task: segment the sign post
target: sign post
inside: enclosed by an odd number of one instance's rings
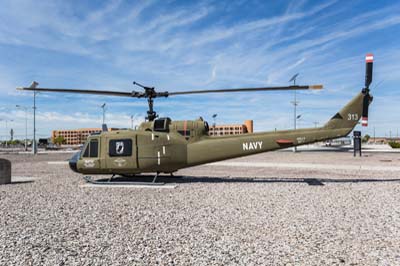
[[[360,158],[362,156],[361,145],[362,141],[361,140],[361,131],[353,131],[353,136],[354,152],[354,157],[356,157],[357,150],[359,153]]]

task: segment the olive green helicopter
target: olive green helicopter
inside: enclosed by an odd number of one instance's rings
[[[141,124],[138,129],[128,129],[112,131],[104,130],[100,133],[90,135],[81,151],[76,153],[69,161],[70,168],[74,171],[85,175],[104,174],[128,176],[132,177],[144,173],[156,173],[152,180],[154,184],[159,173],[171,174],[183,168],[239,157],[245,156],[343,137],[348,135],[362,118],[362,126],[368,126],[368,109],[372,99],[369,87],[372,81],[373,55],[367,53],[366,60],[365,87],[322,127],[266,132],[249,133],[240,135],[210,136],[208,123],[201,118],[195,120],[173,121],[167,117],[159,118],[153,108],[155,98],[194,94],[240,92],[322,89],[322,85],[316,85],[250,88],[245,88],[165,92],[157,92],[154,87],[144,86],[136,82],[132,84],[142,87],[144,91],[134,91],[130,92],[118,91],[42,88],[37,87],[39,83],[33,82],[30,87],[21,87],[16,89],[40,92],[78,93],[139,98],[147,98],[148,106],[146,121]]]

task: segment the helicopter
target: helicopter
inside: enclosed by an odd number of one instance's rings
[[[192,94],[267,91],[294,90],[309,90],[322,89],[323,85],[315,85],[249,88],[181,91],[171,92],[165,91],[159,92],[153,87],[144,86],[136,82],[132,82],[144,90],[131,92],[50,88],[39,88],[37,82],[33,82],[30,87],[19,87],[18,90],[42,92],[76,93],[138,98],[148,99],[148,109],[145,121],[136,130],[128,129],[112,131],[104,131],[89,136],[81,151],[76,153],[69,161],[69,166],[73,171],[86,175],[107,174],[133,177],[140,174],[155,173],[152,183],[155,183],[159,173],[172,174],[180,169],[223,160],[271,151],[343,137],[348,135],[358,123],[361,118],[362,126],[368,126],[368,110],[373,98],[370,94],[369,87],[372,81],[373,61],[373,54],[366,54],[366,64],[365,87],[325,124],[321,127],[265,132],[249,133],[240,135],[210,136],[208,123],[201,118],[194,120],[174,121],[167,117],[159,117],[154,110],[154,99],[158,98]]]

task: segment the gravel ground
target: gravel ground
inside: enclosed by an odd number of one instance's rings
[[[180,179],[170,179],[180,184],[174,189],[118,188],[93,188],[81,187],[84,183],[80,175],[70,171],[67,165],[49,165],[47,161],[66,160],[71,154],[38,155],[34,158],[29,155],[1,155],[13,162],[13,176],[36,177],[34,182],[22,183],[0,186],[0,265],[255,265],[400,265],[400,174],[392,171],[334,170],[334,165],[353,165],[400,166],[400,154],[371,154],[362,158],[353,158],[351,153],[341,152],[304,152],[295,154],[288,152],[274,152],[230,161],[240,162],[315,163],[332,165],[332,169],[300,169],[272,167],[232,167],[208,165],[183,170],[177,173],[187,177]]]

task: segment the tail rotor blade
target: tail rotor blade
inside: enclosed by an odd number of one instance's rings
[[[367,54],[366,57],[366,70],[365,83],[365,87],[368,89],[372,81],[373,63],[373,54]]]
[[[364,96],[363,102],[362,119],[362,126],[366,127],[367,125],[368,127],[368,115],[370,99],[369,93]]]

